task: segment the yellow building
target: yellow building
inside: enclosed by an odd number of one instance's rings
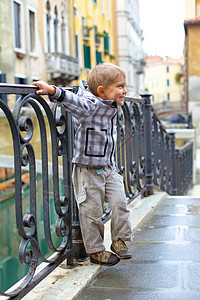
[[[81,70],[81,74],[80,79],[86,80],[88,72],[92,68],[97,64],[103,62],[108,62],[115,63],[115,55],[114,26],[115,19],[114,10],[115,12],[114,0],[104,0],[100,1],[94,0],[75,0],[70,2],[73,7],[73,19],[71,16],[71,27],[75,37],[71,36],[71,40],[75,41],[74,45],[76,56],[79,60]]]
[[[183,84],[183,58],[177,59],[173,59],[168,57],[162,58],[158,56],[150,56],[145,58],[146,62],[145,71],[145,85],[148,90],[152,95],[152,103],[157,104],[159,103],[164,105],[168,102],[172,103],[173,102],[179,102],[184,101]]]

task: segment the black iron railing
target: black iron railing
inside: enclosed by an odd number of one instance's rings
[[[17,288],[9,292],[0,291],[0,294],[17,299],[21,298],[27,293],[66,258],[68,265],[72,265],[75,258],[82,258],[86,256],[82,241],[79,223],[78,212],[74,197],[71,178],[74,129],[72,125],[71,115],[63,111],[55,104],[50,107],[45,98],[35,94],[37,88],[32,86],[0,84],[0,94],[20,94],[12,110],[0,99],[0,110],[7,119],[12,136],[14,155],[15,183],[15,204],[16,224],[21,240],[19,247],[19,259],[22,264],[30,265],[27,275]],[[173,133],[168,133],[154,112],[150,102],[151,94],[145,93],[138,99],[127,97],[124,106],[118,109],[116,156],[116,161],[119,172],[124,177],[125,191],[129,202],[136,198],[140,193],[144,196],[152,195],[156,188],[166,191],[171,195],[186,194],[192,184],[192,156],[192,142],[179,149],[175,147],[175,138]],[[42,254],[38,236],[36,169],[37,162],[36,157],[36,151],[32,142],[32,138],[35,133],[40,139],[40,155],[42,182],[43,215],[45,239],[49,248],[55,255],[49,259]],[[49,207],[49,176],[52,176],[53,188],[54,208],[58,218],[54,225],[56,233],[61,239],[60,245],[56,247],[51,237]],[[30,202],[30,213],[23,214],[22,191],[22,168],[28,169],[30,190],[29,196]],[[32,117],[27,116],[23,109],[24,105],[27,113],[29,106],[33,110],[38,123],[38,133],[34,132]],[[35,275],[38,260],[48,263],[47,267]],[[63,182],[63,190],[61,194],[59,187],[61,177]],[[47,148],[50,140],[51,151]],[[104,220],[109,213],[105,212]]]

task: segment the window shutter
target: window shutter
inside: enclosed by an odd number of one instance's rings
[[[86,46],[85,44],[83,45],[84,51],[84,66],[85,68],[89,68],[89,69],[91,68],[91,64],[90,51],[90,46]]]
[[[96,51],[96,64],[102,63],[102,53],[97,50]]]
[[[105,34],[104,39],[104,50],[108,51],[109,53],[109,37],[107,32],[105,30],[104,32],[104,36]]]

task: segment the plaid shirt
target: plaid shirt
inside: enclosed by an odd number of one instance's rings
[[[117,109],[116,102],[112,100],[104,100],[92,94],[88,89],[84,87],[82,81],[79,88],[77,95],[69,91],[56,87],[56,94],[50,97],[50,101],[59,103],[76,118],[76,130],[74,144],[73,161],[71,162],[91,166],[99,166],[114,165],[114,155],[117,133],[116,127],[117,113]]]

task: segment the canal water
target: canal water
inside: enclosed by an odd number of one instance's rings
[[[0,257],[0,289],[5,291],[14,284],[26,275],[30,265],[24,265],[19,262],[18,257],[18,251],[20,243],[22,240],[17,231],[16,225],[15,210],[15,199],[16,198],[12,197],[0,203],[0,234],[1,238]],[[42,191],[42,180],[40,174],[37,175],[37,225],[39,241],[42,253],[47,259],[52,253],[49,249],[45,239],[43,221],[43,214]],[[50,217],[52,240],[57,248],[61,242],[61,238],[57,237],[55,230],[55,225],[57,217],[54,207],[53,198],[52,192],[50,192]],[[23,215],[30,212],[29,195],[29,186],[23,190],[23,196],[22,194],[23,202]],[[50,191],[52,191],[52,182],[50,182]],[[62,182],[60,182],[61,192],[62,194]],[[39,265],[41,262],[39,260]]]

